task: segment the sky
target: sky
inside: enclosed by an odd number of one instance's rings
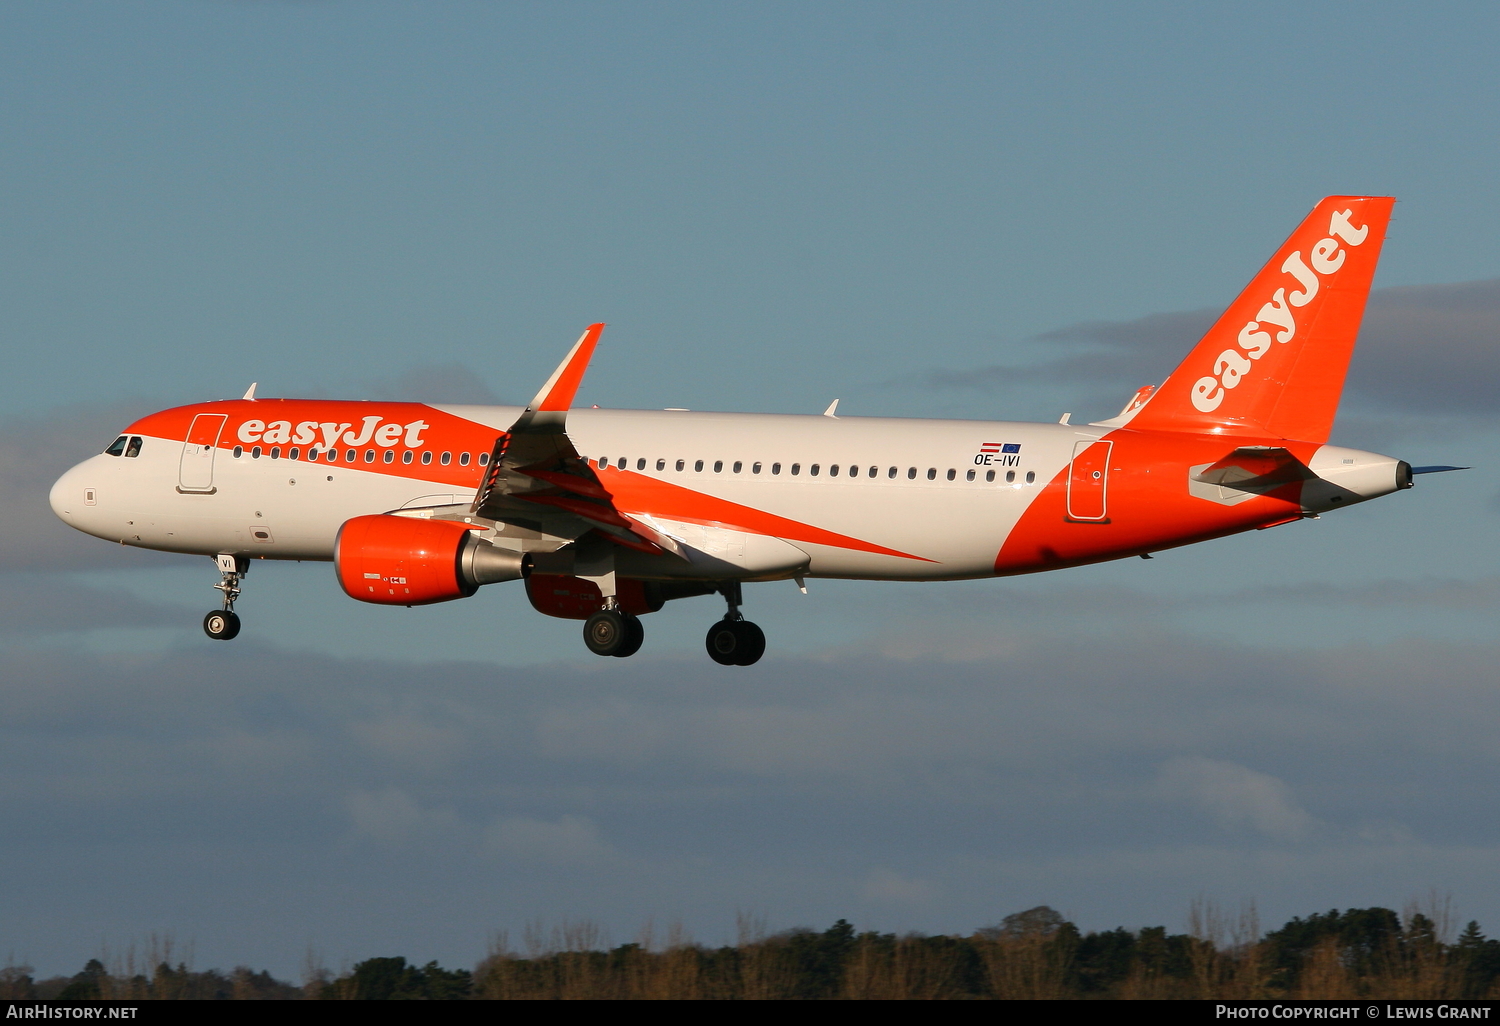
[[[248,964],[296,980],[309,957],[335,969],[378,954],[467,966],[530,925],[596,922],[616,944],[675,922],[705,944],[734,940],[737,923],[963,933],[1045,902],[1089,929],[1185,924],[1190,902],[1254,903],[1266,927],[1318,910],[1450,899],[1458,917],[1500,932],[1497,698],[1500,498],[1489,453],[1500,405],[1500,109],[1499,12],[1485,4],[490,3],[62,2],[0,6],[0,688],[0,950],[48,975],[170,935],[203,967]],[[748,587],[746,612],[768,632],[769,655],[751,670],[718,668],[701,651],[714,600],[683,600],[646,619],[647,646],[629,661],[588,656],[573,622],[539,617],[513,586],[417,611],[362,607],[343,598],[326,564],[257,564],[239,606],[246,630],[229,646],[201,635],[216,576],[206,559],[120,549],[67,530],[46,509],[50,481],[150,410],[244,393],[476,402],[526,400],[588,322],[609,323],[579,404],[816,413],[1026,420],[1110,417],[1141,385],[1161,379],[1320,197],[1333,193],[1395,195],[1398,202],[1333,441],[1425,464],[1473,466],[1334,516],[1124,562],[1024,578],[951,584],[786,583]]]

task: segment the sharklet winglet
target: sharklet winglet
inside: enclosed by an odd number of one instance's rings
[[[588,327],[529,404],[528,409],[537,412],[566,412],[571,406],[605,324],[597,323]]]

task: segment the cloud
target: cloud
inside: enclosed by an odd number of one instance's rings
[[[376,792],[356,791],[348,797],[348,811],[355,829],[360,833],[386,843],[399,843],[418,838],[431,839],[431,834],[452,828],[456,822],[452,811],[423,808],[404,791],[397,788],[387,788]]]
[[[389,663],[277,651],[262,644],[209,645],[138,656],[38,647],[0,652],[0,833],[0,860],[28,867],[30,885],[5,906],[0,929],[26,939],[36,963],[80,963],[93,936],[169,927],[197,938],[204,958],[232,963],[246,936],[294,961],[309,936],[339,958],[395,951],[453,962],[477,957],[486,933],[540,917],[584,916],[628,937],[651,915],[681,918],[700,937],[731,930],[735,907],[766,909],[777,925],[847,918],[876,929],[963,930],[1013,908],[1050,902],[1093,926],[1162,921],[1200,891],[1234,900],[1257,891],[1269,917],[1338,904],[1395,903],[1434,884],[1452,890],[1467,916],[1500,918],[1488,882],[1500,868],[1500,835],[1488,810],[1499,758],[1489,725],[1500,717],[1496,644],[1414,642],[1299,652],[1269,637],[1229,646],[1175,635],[1073,636],[1067,616],[1026,629],[1000,658],[781,657],[733,680],[705,660],[649,659],[510,668],[477,663]]]
[[[1227,830],[1248,827],[1271,837],[1294,838],[1304,835],[1316,822],[1295,801],[1287,785],[1277,778],[1234,763],[1197,757],[1173,758],[1162,765],[1157,784],[1164,798],[1190,801],[1213,815]]]
[[[929,902],[940,894],[941,889],[929,880],[907,877],[889,869],[873,868],[865,877],[862,889],[865,898],[873,902],[907,905],[919,905]]]
[[[411,368],[394,377],[377,379],[370,382],[362,398],[445,404],[501,405],[502,401],[470,368],[458,363],[435,365],[424,365]]]
[[[1500,409],[1500,279],[1463,283],[1384,288],[1372,292],[1347,384],[1347,395],[1369,410],[1447,416],[1490,412]],[[933,371],[926,378],[934,388],[998,390],[1035,383],[1064,383],[1083,389],[1091,402],[1120,407],[1140,385],[1161,382],[1217,319],[1217,308],[1153,314],[1127,321],[1083,322],[1043,333],[1034,340],[1057,348],[1062,354],[1039,363],[994,365],[960,371]]]
[[[193,621],[193,611],[185,607],[147,601],[132,595],[92,587],[54,576],[31,573],[0,574],[0,635],[34,637],[107,628],[178,627]]]
[[[485,840],[490,849],[509,857],[521,860],[557,864],[589,864],[604,861],[614,853],[600,837],[597,826],[587,818],[566,814],[551,820],[524,816],[498,818],[485,832]]]

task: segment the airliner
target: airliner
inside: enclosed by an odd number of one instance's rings
[[[222,601],[202,621],[209,639],[230,640],[241,630],[234,608],[252,559],[331,561],[343,591],[364,603],[411,607],[470,597],[484,585],[519,581],[537,612],[582,621],[585,645],[599,656],[627,657],[643,645],[641,618],[673,600],[718,594],[727,607],[705,637],[708,655],[721,665],[753,665],[765,652],[765,633],[741,613],[744,583],[831,578],[889,581],[945,581],[1018,575],[1120,559],[1313,517],[1412,486],[1414,474],[1460,468],[1412,466],[1388,456],[1327,443],[1395,199],[1336,195],[1322,200],[1164,382],[1139,389],[1116,418],[1082,425],[852,417],[795,415],[571,408],[604,324],[590,325],[527,407],[259,398],[256,394],[164,410],[131,423],[103,452],[66,471],[49,493],[56,516],[79,531],[128,546],[210,556],[217,564]]]

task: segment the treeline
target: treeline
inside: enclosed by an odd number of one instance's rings
[[[300,987],[248,969],[196,971],[163,960],[147,973],[106,965],[95,958],[76,976],[35,980],[25,965],[0,969],[0,997],[81,999],[290,999],[347,1000],[585,999],[945,999],[1187,998],[1446,999],[1500,997],[1500,940],[1487,939],[1473,921],[1455,939],[1445,940],[1442,914],[1411,912],[1404,919],[1386,908],[1335,910],[1298,919],[1262,935],[1250,910],[1231,920],[1200,904],[1192,910],[1189,933],[1169,934],[1164,927],[1083,933],[1046,905],[1009,916],[999,924],[962,937],[860,933],[843,919],[821,932],[801,928],[767,936],[744,936],[736,945],[710,948],[681,939],[606,947],[597,928],[579,925],[529,940],[523,955],[502,941],[473,971],[408,964],[403,957],[371,958],[338,975],[314,968]]]

